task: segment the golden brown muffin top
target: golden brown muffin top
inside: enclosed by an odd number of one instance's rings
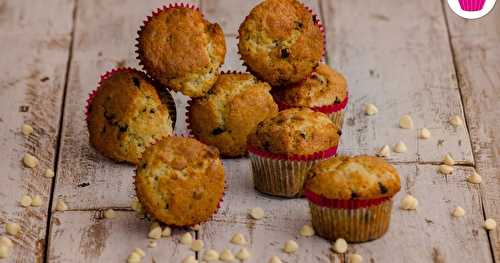
[[[276,115],[278,111],[277,106],[269,92],[271,88],[267,83],[258,80],[250,74],[231,73],[220,75],[217,81],[205,97],[199,98],[192,101],[189,113],[190,128],[196,137],[206,143],[217,147],[223,155],[233,157],[240,156],[246,153],[247,139],[248,134],[254,130],[258,123],[267,118]]]
[[[323,113],[313,111],[307,108],[292,108],[280,112],[274,117],[265,120],[258,125],[255,132],[250,135],[248,141],[249,145],[258,149],[276,154],[295,155],[308,155],[337,146],[339,142],[338,127]]]
[[[141,72],[130,69],[119,69],[103,79],[97,91],[88,108],[88,125],[90,142],[101,154],[118,161],[127,161],[133,163],[137,163],[144,149],[154,141],[172,134],[172,122],[167,108],[161,101],[154,86]]]
[[[205,20],[199,11],[188,7],[166,8],[150,18],[141,29],[139,33],[138,44],[139,59],[149,74],[171,88],[182,91],[187,95],[200,96],[201,92],[194,90],[183,90],[182,83],[172,83],[173,79],[180,78],[186,81],[192,81],[192,87],[216,75],[219,67],[224,61],[226,49],[222,28],[216,23],[212,24]]]
[[[354,199],[368,199],[390,197],[396,194],[400,189],[400,178],[398,172],[391,164],[387,163],[384,159],[371,156],[361,155],[356,157],[339,156],[320,163],[314,166],[309,173],[309,179],[306,181],[305,188],[314,193],[330,199],[339,199],[343,200]]]
[[[309,11],[299,2],[295,0],[267,0],[254,7],[239,28],[239,51],[245,62],[256,76],[268,82],[273,86],[285,85],[297,82],[309,75],[319,62],[324,50],[324,43],[323,34]]]
[[[197,224],[207,220],[216,211],[224,191],[224,170],[217,149],[203,144],[195,139],[180,137],[168,137],[146,149],[136,171],[135,182],[137,196],[147,213],[155,219],[168,225],[181,226],[187,226]]]
[[[308,78],[303,81],[285,88],[276,88],[273,92],[274,97],[279,101],[293,107],[318,107],[327,105],[338,104],[345,100],[347,96],[347,82],[343,75],[323,63],[322,62]]]

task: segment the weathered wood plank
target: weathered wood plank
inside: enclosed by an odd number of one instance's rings
[[[392,146],[400,140],[406,143],[408,150],[405,154],[393,154],[390,160],[400,162],[432,162],[441,161],[444,154],[449,152],[455,159],[465,163],[473,162],[468,134],[466,128],[454,129],[447,123],[451,115],[463,115],[447,34],[445,22],[439,1],[407,1],[393,0],[381,2],[375,1],[346,0],[344,1],[322,1],[322,5],[327,34],[328,51],[330,64],[345,74],[349,84],[350,100],[347,110],[341,149],[345,153],[374,153],[385,144]],[[410,114],[413,118],[416,128],[428,127],[433,134],[433,140],[417,140],[417,130],[403,130],[398,127],[399,118],[405,114]],[[365,103],[373,103],[380,109],[377,115],[370,117],[364,115],[363,107]],[[441,141],[442,146],[436,145]]]
[[[4,223],[15,222],[21,225],[22,233],[16,237],[11,237],[15,245],[9,258],[1,262],[42,262],[44,255],[47,216],[52,180],[43,176],[45,169],[49,168],[54,169],[55,150],[57,142],[66,68],[69,52],[72,24],[73,0],[65,0],[29,1],[30,0],[8,1],[1,0],[0,5],[0,51],[1,57],[0,70],[2,74],[0,78],[0,145],[2,149],[0,185],[0,202],[2,206],[0,213],[0,232],[4,233]],[[23,194],[40,195],[45,203],[40,207],[22,208],[18,202]],[[39,159],[40,163],[34,170],[23,167],[22,159],[25,153],[31,153]],[[34,129],[34,133],[27,138],[22,134],[20,128],[23,123],[29,123]]]
[[[128,255],[136,248],[141,248],[147,253],[141,262],[180,262],[189,255],[194,255],[194,252],[190,251],[188,246],[182,245],[178,241],[181,235],[188,231],[179,229],[174,230],[172,236],[163,238],[157,241],[157,245],[154,249],[148,247],[149,242],[147,236],[150,223],[136,217],[134,212],[126,211],[117,211],[115,219],[103,219],[101,211],[66,211],[66,212],[54,214],[52,221],[51,244],[49,254],[49,262],[126,262]]]
[[[487,234],[482,228],[482,211],[479,187],[467,184],[464,178],[473,171],[470,167],[457,167],[455,173],[447,178],[437,174],[435,165],[402,164],[396,166],[402,178],[402,191],[398,194],[394,205],[392,222],[388,233],[382,238],[376,241],[353,245],[349,248],[349,253],[355,252],[363,255],[366,262],[440,262],[492,262],[489,247]],[[229,186],[221,209],[213,221],[202,225],[199,236],[205,241],[207,248],[223,249],[229,247],[235,254],[239,249],[228,242],[234,233],[243,233],[249,242],[248,248],[252,251],[254,256],[249,262],[264,262],[273,255],[277,255],[289,262],[340,262],[344,257],[329,252],[330,243],[318,237],[310,238],[299,237],[298,231],[302,225],[310,222],[309,209],[304,199],[285,199],[273,198],[258,193],[254,190],[250,172],[248,168],[249,161],[244,159],[238,160],[225,160],[226,172]],[[403,211],[399,209],[399,200],[407,193],[414,195],[419,201],[418,211]],[[290,239],[296,239],[301,248],[296,255],[286,255],[281,250],[284,242]],[[259,205],[266,211],[266,216],[263,220],[257,221],[248,218],[246,210]],[[468,214],[463,218],[452,218],[450,214],[455,206],[462,206]],[[436,256],[445,261],[435,261]]]
[[[498,132],[500,128],[499,118],[500,114],[500,62],[500,33],[499,29],[500,21],[500,11],[498,5],[486,16],[477,20],[465,20],[455,15],[444,2],[446,14],[448,19],[452,45],[454,52],[459,82],[466,114],[467,122],[471,136],[474,155],[476,162],[476,168],[483,177],[484,182],[481,186],[485,213],[486,217],[491,217],[500,221],[500,136]],[[500,230],[498,229],[490,233],[493,250],[496,261],[500,261]]]

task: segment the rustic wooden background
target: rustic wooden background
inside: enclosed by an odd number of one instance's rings
[[[403,140],[410,150],[403,154],[393,154],[389,159],[398,169],[402,177],[402,190],[396,199],[396,207],[403,194],[410,193],[420,200],[418,211],[402,211],[395,207],[390,231],[380,240],[350,246],[349,251],[362,254],[366,262],[500,262],[500,229],[487,233],[481,226],[486,217],[500,219],[500,12],[498,5],[488,16],[475,21],[467,21],[456,16],[448,7],[445,0],[388,0],[378,1],[356,0],[306,0],[307,4],[320,16],[327,29],[328,63],[345,74],[349,82],[351,96],[340,151],[351,154],[374,154],[380,146]],[[176,241],[183,230],[176,230],[173,237],[162,239],[154,249],[146,249],[148,224],[136,218],[129,206],[134,195],[131,166],[115,164],[96,153],[89,145],[83,110],[88,93],[95,88],[100,74],[117,66],[137,66],[134,51],[136,32],[143,19],[155,8],[169,3],[164,0],[0,0],[0,146],[2,150],[0,185],[0,235],[5,222],[20,222],[23,234],[13,239],[15,246],[10,258],[1,262],[123,262],[135,247],[145,248],[147,255],[143,262],[179,262],[186,256],[195,253]],[[305,200],[284,200],[260,195],[253,190],[248,159],[223,160],[229,185],[222,208],[212,221],[193,234],[205,241],[207,247],[218,249],[230,248],[236,253],[236,247],[228,242],[233,233],[240,232],[247,237],[252,257],[248,262],[266,262],[271,255],[278,255],[286,262],[346,262],[346,256],[331,252],[329,242],[317,237],[307,238],[298,236],[298,229],[310,220]],[[204,0],[190,2],[200,6],[206,17],[221,24],[226,35],[228,50],[224,70],[244,70],[237,54],[236,39],[238,26],[257,0]],[[428,127],[434,136],[428,140],[417,140],[417,130],[398,129],[399,116],[411,114],[417,127]],[[459,163],[454,174],[446,177],[437,174],[436,169],[445,153],[450,153]],[[23,194],[41,195],[45,202],[41,208],[20,208],[18,201]],[[261,205],[267,212],[265,219],[257,222],[247,218],[247,208]],[[177,133],[185,133],[184,109],[186,98],[176,94],[179,109]],[[34,170],[24,168],[20,159],[27,152],[34,154],[42,163]],[[286,255],[280,251],[283,242],[295,238],[300,246],[298,254]],[[454,129],[446,122],[450,115],[461,115],[466,121],[466,127]],[[483,176],[484,184],[470,185],[464,179],[475,169]],[[368,117],[362,113],[363,103],[375,103],[379,109],[379,115]],[[35,127],[35,133],[26,139],[19,131],[24,122]],[[451,218],[450,211],[456,206],[461,206],[468,212],[464,218]],[[60,198],[66,200],[70,210],[54,213],[55,202]],[[109,208],[119,210],[114,220],[102,220],[102,210]],[[49,179],[42,175],[46,167],[54,169],[57,177]]]

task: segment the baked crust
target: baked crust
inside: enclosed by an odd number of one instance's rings
[[[258,123],[278,113],[278,108],[269,92],[271,88],[267,83],[258,80],[250,74],[230,73],[232,74],[222,74],[207,95],[201,98],[194,99],[190,107],[189,116],[190,128],[194,135],[203,142],[217,147],[223,156],[234,157],[241,156],[246,153],[248,135],[254,130]]]
[[[257,126],[256,131],[249,136],[248,140],[248,144],[261,150],[277,154],[292,155],[308,155],[337,146],[339,142],[339,133],[338,129],[328,117],[323,113],[313,111],[307,108],[292,108],[280,112],[274,117],[266,119]]]
[[[149,74],[162,83],[175,91],[179,91],[188,96],[197,97],[204,95],[217,79],[219,67],[223,64],[226,50],[224,36],[222,29],[217,23],[212,24],[202,18],[202,14],[198,11],[188,7],[176,7],[165,9],[152,16],[139,31],[138,46],[139,60]]]
[[[277,88],[273,89],[272,94],[276,100],[293,107],[317,107],[329,105],[338,104],[345,100],[347,96],[347,82],[343,75],[322,62],[313,72],[312,74],[303,81],[284,88]]]
[[[390,197],[396,194],[400,189],[400,178],[396,169],[391,165],[381,158],[371,156],[362,155],[354,157],[338,156],[316,165],[310,170],[305,186],[305,188],[314,193],[330,199],[339,199],[343,200],[356,199],[368,199]]]
[[[267,0],[254,7],[239,28],[239,39],[238,48],[243,60],[255,76],[268,82],[273,86],[287,85],[301,81],[318,65],[324,50],[324,38],[320,28],[315,23],[313,16],[302,4],[295,0]]]
[[[156,220],[172,226],[189,226],[206,221],[216,212],[224,191],[224,170],[217,149],[203,144],[195,139],[182,137],[168,137],[150,147],[145,151],[142,159],[137,168],[135,179],[135,184],[137,196],[145,211]]]
[[[158,139],[172,134],[172,122],[167,107],[161,101],[152,83],[146,79],[143,73],[130,70],[115,71],[111,76],[103,80],[88,108],[88,127],[90,144],[102,154],[116,161],[124,161],[136,164],[145,148]]]

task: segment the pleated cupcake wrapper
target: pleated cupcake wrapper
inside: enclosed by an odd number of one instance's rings
[[[292,156],[279,155],[263,151],[249,145],[249,154],[251,162],[253,179],[255,187],[258,191],[272,195],[286,197],[300,197],[303,192],[303,186],[308,172],[311,168],[315,164],[333,157],[337,151],[337,147],[333,147],[324,151],[305,156],[296,155]]]
[[[460,6],[463,11],[479,11],[483,9],[485,2],[485,0],[459,0],[459,2]]]
[[[172,96],[169,91],[165,89],[163,85],[149,76],[145,73],[139,70],[129,67],[125,68],[115,68],[107,72],[101,76],[97,88],[90,92],[88,96],[84,110],[85,114],[85,119],[88,125],[89,112],[91,103],[101,88],[103,82],[110,78],[114,74],[122,72],[136,73],[140,75],[151,84],[154,86],[163,104],[165,104],[169,112],[170,118],[172,121],[172,130],[176,129],[175,128],[176,120],[176,105],[174,100]]]
[[[349,242],[363,242],[379,238],[387,232],[390,222],[392,206],[392,198],[388,198],[377,204],[366,206],[361,206],[357,208],[336,208],[319,205],[309,200],[309,204],[311,213],[312,225],[318,235],[333,241],[339,238],[342,238]]]
[[[141,34],[145,27],[152,19],[153,18],[166,11],[171,9],[184,8],[188,8],[199,12],[202,16],[203,18],[203,14],[200,11],[200,8],[194,5],[180,2],[178,3],[172,3],[168,5],[165,5],[155,10],[149,15],[146,17],[142,24],[137,32],[136,43],[135,45],[136,49],[135,51],[136,55],[136,59],[137,59],[140,66],[144,71],[148,72],[148,70],[143,62],[143,56],[144,56],[139,46],[139,41]]]

